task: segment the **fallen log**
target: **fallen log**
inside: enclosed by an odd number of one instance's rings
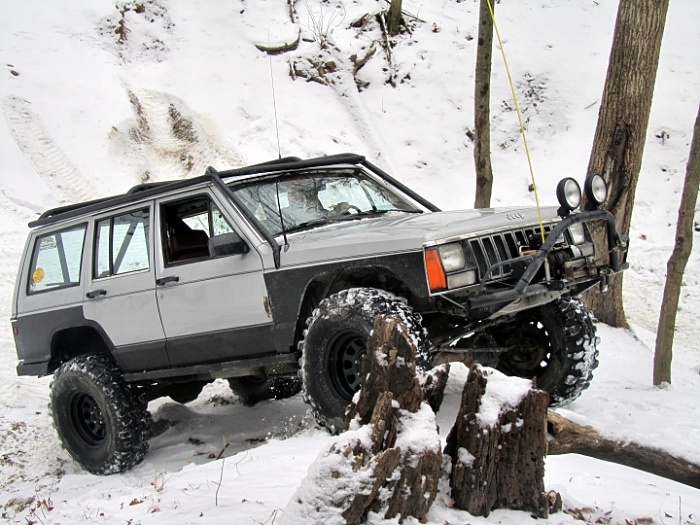
[[[548,447],[548,455],[575,453],[626,466],[650,473],[688,485],[695,488],[700,488],[700,466],[691,462],[674,456],[665,451],[630,442],[626,443],[602,437],[593,427],[576,424],[550,409],[547,413],[547,428],[549,436]]]
[[[294,40],[288,42],[284,42],[275,45],[271,44],[256,43],[255,46],[258,50],[265,52],[270,55],[276,55],[295,50],[298,48],[301,38],[301,32],[299,32]]]

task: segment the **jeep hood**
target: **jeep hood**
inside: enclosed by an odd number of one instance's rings
[[[499,230],[517,229],[538,224],[539,220],[537,210],[531,207],[512,207],[489,209],[433,212],[418,214],[391,212],[381,216],[337,222],[288,235],[289,248],[281,253],[282,265],[286,267],[297,265],[384,255],[421,250],[426,243],[444,242],[455,237],[476,236]],[[542,208],[542,221],[551,222],[557,218],[556,207]],[[283,236],[278,236],[276,240],[280,245],[284,245]]]

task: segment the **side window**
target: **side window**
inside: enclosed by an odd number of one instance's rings
[[[77,286],[80,282],[80,272],[86,228],[86,224],[36,238],[28,282],[28,294],[51,290],[55,290],[72,286]]]
[[[149,209],[142,209],[98,221],[96,225],[94,269],[92,274],[96,278],[100,278],[123,274],[150,268],[149,249]]]
[[[233,232],[232,228],[216,204],[206,194],[161,205],[161,216],[164,260],[167,264],[206,259],[210,257],[208,241],[211,237]]]

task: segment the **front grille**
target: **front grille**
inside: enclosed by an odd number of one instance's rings
[[[519,248],[523,246],[529,246],[529,238],[540,238],[540,227],[532,227],[518,230],[497,233],[468,240],[475,256],[480,278],[485,276],[489,268],[500,262],[516,258],[520,256]],[[486,282],[509,277],[513,271],[512,265],[508,264],[497,267],[491,273]],[[545,236],[552,230],[553,225],[544,225]]]

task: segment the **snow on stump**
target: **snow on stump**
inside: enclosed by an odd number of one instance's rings
[[[548,517],[549,504],[544,491],[544,457],[546,453],[546,427],[545,420],[548,404],[548,394],[532,389],[529,380],[506,376],[495,370],[473,365],[463,391],[460,409],[454,426],[449,433],[444,451],[452,460],[450,483],[455,506],[477,516],[488,516],[491,511],[500,508],[528,511],[538,517]]]
[[[411,340],[400,318],[377,316],[368,344],[363,367],[364,379],[361,391],[356,396],[347,413],[348,429],[334,440],[327,452],[322,453],[310,467],[307,476],[284,511],[282,523],[337,524],[356,524],[366,522],[371,514],[385,519],[413,517],[423,522],[437,494],[442,466],[441,440],[438,434],[434,412],[426,401],[416,369],[416,346]]]

